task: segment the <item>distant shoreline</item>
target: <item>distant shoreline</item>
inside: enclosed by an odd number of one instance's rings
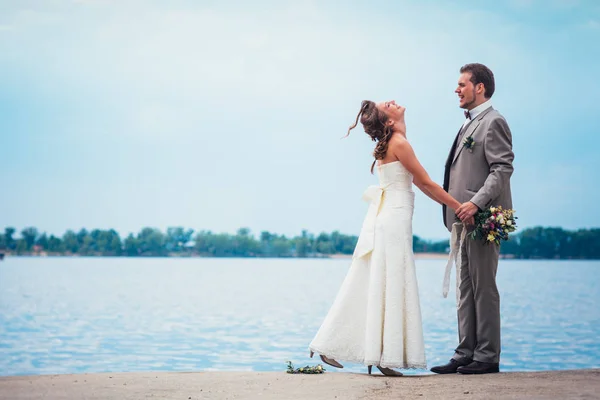
[[[5,258],[20,257],[49,258],[56,258],[60,257],[69,258],[211,258],[215,259],[222,258],[259,259],[352,259],[352,254],[327,254],[312,256],[301,257],[291,256],[270,257],[260,256],[253,257],[251,256],[232,256],[220,257],[214,256],[175,254],[160,256],[146,256],[140,255],[136,256],[112,255],[99,255],[63,254],[59,253],[55,254],[49,253],[12,254],[9,253],[5,253]],[[414,253],[415,259],[447,259],[449,254],[441,253]]]
[[[118,258],[141,259],[174,258],[195,258],[218,259],[299,259],[323,260],[325,259],[334,260],[351,260],[353,255],[343,254],[332,254],[301,257],[293,256],[233,256],[229,255],[225,256],[199,255],[174,254],[166,255],[138,255],[134,256],[118,255],[97,255],[89,254],[85,255],[77,254],[64,254],[60,253],[56,254],[46,253],[17,254],[3,253],[4,257],[0,258],[0,262],[9,258],[92,258]],[[592,258],[520,258],[510,254],[500,254],[500,259],[511,260],[519,260],[542,261],[546,260],[553,261],[597,261],[598,259]],[[415,252],[414,256],[416,260],[447,260],[450,254],[446,253],[431,253]]]
[[[329,233],[323,232],[316,235],[304,230],[299,235],[292,237],[264,231],[255,236],[249,228],[240,228],[235,234],[219,233],[203,230],[194,234],[194,230],[181,227],[170,227],[164,232],[156,228],[145,227],[137,234],[131,233],[124,238],[114,229],[102,230],[97,228],[90,231],[83,228],[78,231],[68,230],[61,236],[49,235],[32,227],[24,228],[16,238],[17,230],[7,226],[0,235],[0,254],[33,256],[55,256],[160,257],[272,258],[351,258],[358,240],[358,236],[343,234],[338,231]],[[534,227],[521,230],[501,246],[500,258],[552,260],[600,260],[600,228],[579,229],[571,231],[553,227]],[[413,235],[412,249],[418,258],[439,259],[449,254],[449,240],[431,241]]]

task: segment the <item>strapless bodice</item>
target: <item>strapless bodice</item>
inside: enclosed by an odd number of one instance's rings
[[[398,160],[394,162],[388,163],[382,165],[378,165],[377,167],[379,178],[380,186],[387,189],[412,190],[413,176]]]
[[[387,214],[383,219],[390,218],[395,219],[399,221],[412,220],[412,212],[414,205],[414,199],[415,195],[412,189],[413,176],[399,161],[377,166],[380,185],[369,186],[363,194],[363,199],[371,204],[369,207],[354,254],[354,258],[359,258],[368,254],[373,250],[374,238],[378,215],[383,212]]]

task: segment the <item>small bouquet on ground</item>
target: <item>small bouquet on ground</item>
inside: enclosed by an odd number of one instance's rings
[[[489,244],[491,243],[500,244],[501,240],[509,240],[509,233],[516,231],[516,220],[515,211],[511,209],[505,210],[500,206],[497,207],[491,207],[476,214],[475,217],[475,229],[469,234],[472,239],[482,239]]]
[[[287,370],[286,372],[290,374],[300,374],[298,373],[307,374],[320,374],[325,372],[325,368],[320,364],[313,366],[312,367],[307,365],[306,367],[297,368],[295,369],[293,364],[291,361],[287,361]]]

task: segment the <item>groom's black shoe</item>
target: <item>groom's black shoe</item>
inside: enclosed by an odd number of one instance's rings
[[[452,374],[456,373],[459,368],[470,364],[473,362],[470,360],[461,360],[459,361],[454,359],[450,359],[449,363],[445,365],[432,367],[429,371],[439,374]]]
[[[473,361],[472,363],[466,366],[462,366],[457,369],[457,372],[464,374],[478,374],[499,373],[499,364],[495,363],[486,363],[477,361]]]

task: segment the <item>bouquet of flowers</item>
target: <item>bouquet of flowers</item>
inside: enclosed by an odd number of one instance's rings
[[[319,364],[315,366],[308,366],[298,368],[294,368],[294,366],[292,362],[291,361],[287,361],[287,370],[286,372],[290,374],[321,374],[325,372],[325,368],[320,364]]]
[[[491,243],[500,244],[501,240],[509,240],[509,233],[516,231],[516,220],[515,211],[511,209],[509,210],[505,210],[500,206],[497,207],[491,207],[476,214],[475,217],[475,229],[469,234],[472,239],[484,239],[488,244]]]

